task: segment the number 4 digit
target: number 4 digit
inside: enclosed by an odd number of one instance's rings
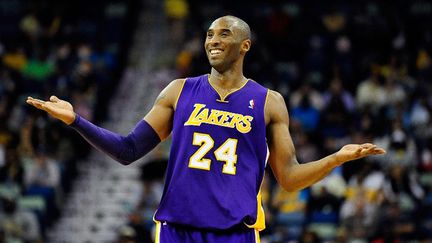
[[[230,174],[235,175],[236,173],[236,167],[235,165],[237,161],[236,148],[237,150],[237,139],[229,138],[214,152],[215,155],[217,160],[221,161],[225,161],[222,172],[226,174]]]

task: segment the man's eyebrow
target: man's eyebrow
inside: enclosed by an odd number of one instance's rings
[[[220,29],[221,32],[233,32],[229,29]],[[209,29],[208,28],[207,33],[212,32],[214,32],[214,29]]]

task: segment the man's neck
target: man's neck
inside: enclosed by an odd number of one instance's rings
[[[228,70],[222,73],[212,68],[209,78],[209,82],[213,85],[223,89],[233,89],[241,87],[247,80],[243,75],[242,71],[239,72],[234,70]]]

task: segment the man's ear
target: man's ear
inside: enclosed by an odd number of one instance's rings
[[[247,40],[242,41],[241,47],[241,51],[245,53],[249,51],[251,46],[251,40],[249,39],[245,39]]]

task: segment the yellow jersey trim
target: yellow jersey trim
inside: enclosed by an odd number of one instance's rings
[[[258,194],[257,195],[257,218],[255,223],[251,225],[244,223],[247,227],[256,229],[257,231],[261,231],[265,229],[266,228],[265,221],[265,213],[262,204],[262,197],[261,193],[262,185],[264,181],[264,175],[263,177]]]
[[[223,103],[230,103],[228,101],[217,99],[216,101]]]
[[[268,101],[268,97],[270,92],[270,89],[267,89],[267,92],[265,100],[264,109],[264,118],[265,120],[266,109]]]
[[[266,228],[265,223],[265,214],[264,210],[262,206],[262,203],[261,188],[257,196],[257,219],[255,223],[251,225],[244,223],[248,228],[253,228],[259,231],[261,231],[265,229]]]
[[[253,225],[249,225],[245,223],[244,223],[247,227],[251,228],[255,228],[257,231],[261,231],[265,229],[266,228],[265,219],[265,212],[262,205],[262,197],[261,192],[262,186],[265,178],[265,172],[264,174],[261,183],[259,191],[257,195],[257,217],[256,221]],[[265,165],[267,165],[268,160],[269,156],[269,150],[267,145],[267,152]]]
[[[260,243],[260,238],[259,231],[255,229],[255,243]]]
[[[156,225],[155,232],[155,243],[160,243],[160,238],[161,226],[161,222],[155,219],[155,216],[157,211],[157,209],[154,213],[152,218]]]
[[[227,103],[229,102],[225,100],[228,96],[235,92],[239,91],[241,89],[250,81],[250,79],[246,79],[248,80],[240,87],[239,88],[227,93],[225,96],[222,96],[212,84],[211,84],[209,79],[210,75],[207,75],[208,78],[207,79],[209,84],[218,95],[221,98],[216,100],[219,102],[222,102]]]
[[[155,243],[160,243],[160,239],[161,227],[161,222],[157,221],[156,223],[155,236]]]
[[[174,110],[176,110],[177,104],[183,89],[186,81],[188,79],[184,79],[179,92],[177,96],[176,100],[174,104]]]

